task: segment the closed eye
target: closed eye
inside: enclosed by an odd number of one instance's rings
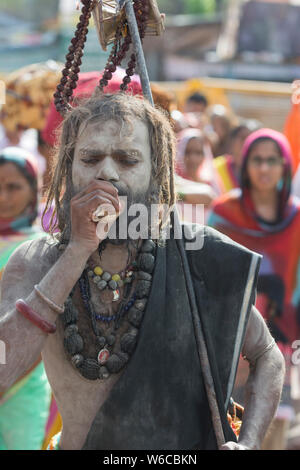
[[[140,162],[138,161],[140,160],[135,159],[130,156],[125,156],[123,155],[115,159],[117,159],[117,160],[120,164],[132,166]],[[96,158],[85,158],[80,160],[87,165],[93,165],[98,163],[100,159]]]
[[[132,166],[140,162],[138,161],[140,160],[135,159],[130,156],[125,156],[127,157],[121,156],[123,157],[119,158],[119,162],[125,165],[130,165]]]
[[[110,154],[108,154],[100,150],[91,150],[83,149],[80,151],[81,155],[81,161],[86,165],[94,165],[105,158],[105,157],[110,155],[116,162],[122,165],[129,166],[133,166],[139,163],[142,157],[140,151],[133,149],[132,150],[116,149]]]
[[[99,159],[95,158],[83,158],[85,159],[81,159],[82,162],[89,165],[96,164],[98,161],[99,163]]]

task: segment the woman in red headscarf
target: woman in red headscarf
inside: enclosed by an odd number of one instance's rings
[[[241,174],[241,188],[233,190],[215,201],[208,223],[237,242],[263,255],[259,277],[256,305],[264,317],[278,345],[286,359],[287,372],[282,401],[276,417],[286,424],[292,417],[293,412],[291,404],[290,379],[294,343],[300,336],[300,202],[291,195],[292,158],[289,142],[283,134],[269,129],[262,129],[251,134],[245,142],[243,150],[243,160]]]

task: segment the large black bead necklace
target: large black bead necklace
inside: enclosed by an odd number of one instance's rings
[[[111,374],[119,373],[128,362],[136,347],[139,329],[141,325],[151,288],[153,271],[155,263],[155,244],[150,238],[143,241],[137,260],[136,284],[134,293],[130,298],[131,284],[125,284],[123,299],[119,306],[118,312],[114,315],[108,316],[97,315],[92,302],[89,282],[88,269],[84,270],[78,282],[82,301],[86,311],[91,321],[93,331],[95,338],[97,352],[94,358],[83,357],[84,342],[77,325],[78,317],[78,312],[72,300],[74,289],[65,303],[65,311],[61,317],[64,325],[64,349],[70,358],[73,365],[83,377],[90,380],[103,379],[109,378]],[[116,351],[116,333],[125,318],[129,324],[128,328],[120,340],[120,350]],[[98,321],[108,324],[114,322],[113,329],[106,335],[104,329],[99,326]]]

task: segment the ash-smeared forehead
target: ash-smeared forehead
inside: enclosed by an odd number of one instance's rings
[[[150,138],[147,124],[139,120],[125,121],[121,119],[107,120],[102,118],[92,118],[82,124],[79,129],[76,146],[78,150],[85,152],[101,151],[101,144],[104,139],[105,135],[109,134],[110,138],[108,142],[106,138],[105,147],[110,149],[110,151],[117,150],[122,150],[127,152],[130,154],[138,156],[144,147],[150,145]]]
[[[79,138],[88,130],[89,134],[98,135],[104,127],[109,128],[110,133],[114,137],[116,141],[121,141],[125,144],[129,144],[133,140],[140,141],[142,137],[144,140],[144,135],[141,136],[140,134],[135,132],[135,128],[136,129],[140,123],[147,129],[147,133],[149,136],[149,131],[148,127],[147,122],[136,118],[132,115],[126,115],[126,117],[115,116],[114,118],[109,118],[102,115],[96,115],[90,117],[83,122],[79,128],[78,137]]]

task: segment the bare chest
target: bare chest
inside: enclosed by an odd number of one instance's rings
[[[71,363],[64,349],[63,342],[64,331],[60,322],[58,322],[57,332],[53,335],[49,337],[43,350],[42,355],[48,379],[63,421],[63,429],[61,443],[62,449],[81,449],[84,443],[90,427],[97,412],[108,397],[112,388],[122,373],[112,375],[106,380],[87,380],[77,371]]]
[[[63,431],[60,445],[64,449],[81,449],[84,443],[91,425],[98,411],[106,400],[112,388],[126,367],[116,374],[112,373],[106,380],[89,380],[82,376],[71,362],[71,357],[67,353],[64,346],[65,328],[61,319],[57,316],[57,330],[55,334],[49,336],[42,352],[43,359],[48,379],[52,389],[57,405],[63,421]],[[77,284],[73,298],[78,314],[76,325],[84,343],[84,348],[82,355],[87,358],[97,359],[97,355],[101,349],[96,340],[96,336],[91,319],[82,299],[82,292]],[[120,311],[121,304],[130,299],[134,291],[135,282],[133,282],[125,297],[123,289],[120,290],[120,298],[118,302],[104,301],[97,288],[90,283],[91,302],[96,314],[115,315]],[[129,323],[124,320],[114,332],[115,338],[114,350],[120,348],[120,341],[123,335],[127,331]],[[102,321],[97,321],[96,324],[102,331],[106,338],[114,328],[115,322],[108,324]]]

